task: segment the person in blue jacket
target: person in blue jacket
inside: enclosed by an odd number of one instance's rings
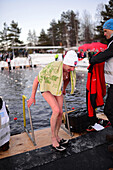
[[[112,18],[108,20],[104,23],[103,27],[104,35],[104,37],[105,35],[108,43],[108,46],[106,50],[105,51],[100,53],[95,56],[93,56],[90,60],[90,64],[93,65],[99,63],[105,62],[105,66],[104,70],[105,74],[105,80],[108,85],[108,89],[107,96],[105,104],[104,111],[105,114],[109,120],[111,124],[111,125],[113,129],[113,18]],[[106,138],[108,141],[112,141],[113,143],[113,134],[111,135],[107,134]],[[113,144],[108,147],[108,150],[112,152],[113,152]]]

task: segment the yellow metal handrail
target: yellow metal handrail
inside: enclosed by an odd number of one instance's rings
[[[25,107],[25,99],[28,98],[24,95],[22,96],[23,106],[23,113],[24,123],[24,127],[26,127],[26,120]]]
[[[32,136],[32,138],[28,131],[26,127],[26,119],[25,106],[25,101],[27,97],[24,95],[22,96],[23,106],[23,111],[24,125],[24,129],[26,132],[28,136],[31,140],[33,142],[34,146],[36,145],[34,132],[33,128],[31,115],[30,108],[28,108],[29,115],[31,128]]]

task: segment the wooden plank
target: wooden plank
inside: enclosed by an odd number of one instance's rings
[[[36,145],[35,147],[29,138],[26,133],[22,133],[17,135],[11,136],[10,142],[10,146],[9,150],[5,151],[6,152],[0,151],[0,159],[3,158],[11,156],[25,152],[39,148],[46,146],[51,145],[51,129],[49,128],[44,128],[46,129],[42,129],[40,130],[34,131],[35,135]],[[70,139],[70,135],[67,134],[64,130],[60,129],[60,133],[59,134],[62,138],[66,139]],[[79,136],[79,134],[77,135],[76,133],[76,136]]]
[[[48,128],[46,128],[34,131],[36,143],[36,146],[33,145],[26,132],[25,134],[25,132],[17,135],[11,136],[10,142],[10,146],[9,150],[5,151],[6,152],[0,151],[0,159],[11,156],[22,153],[32,150],[46,146],[51,145],[51,131],[50,127]],[[59,136],[62,138],[66,139],[70,139],[75,138],[86,133],[86,132],[80,134],[78,133],[73,133],[73,137],[72,137],[68,134],[62,129],[60,128]],[[103,114],[98,114],[96,115],[100,118],[106,119],[107,120],[106,116]]]

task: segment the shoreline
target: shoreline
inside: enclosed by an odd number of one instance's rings
[[[32,64],[29,64],[29,62],[28,58],[24,57],[17,57],[12,60],[11,61],[11,70],[20,68],[21,69],[30,67],[34,68],[38,66],[39,65],[46,65],[51,62],[55,61],[55,54],[32,54],[30,55],[31,57]],[[78,63],[76,67],[77,68],[81,69],[80,68],[80,67],[83,68],[88,67],[89,63],[87,58],[82,59],[84,60],[78,61]],[[8,65],[7,62],[3,61],[0,61],[0,70],[8,69]],[[59,55],[58,61],[62,61],[62,55],[60,52]]]

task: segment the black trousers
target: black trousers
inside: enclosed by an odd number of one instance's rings
[[[113,85],[110,85],[109,89],[108,87],[108,92],[105,104],[104,110],[104,114],[106,115],[110,122],[113,128]]]

